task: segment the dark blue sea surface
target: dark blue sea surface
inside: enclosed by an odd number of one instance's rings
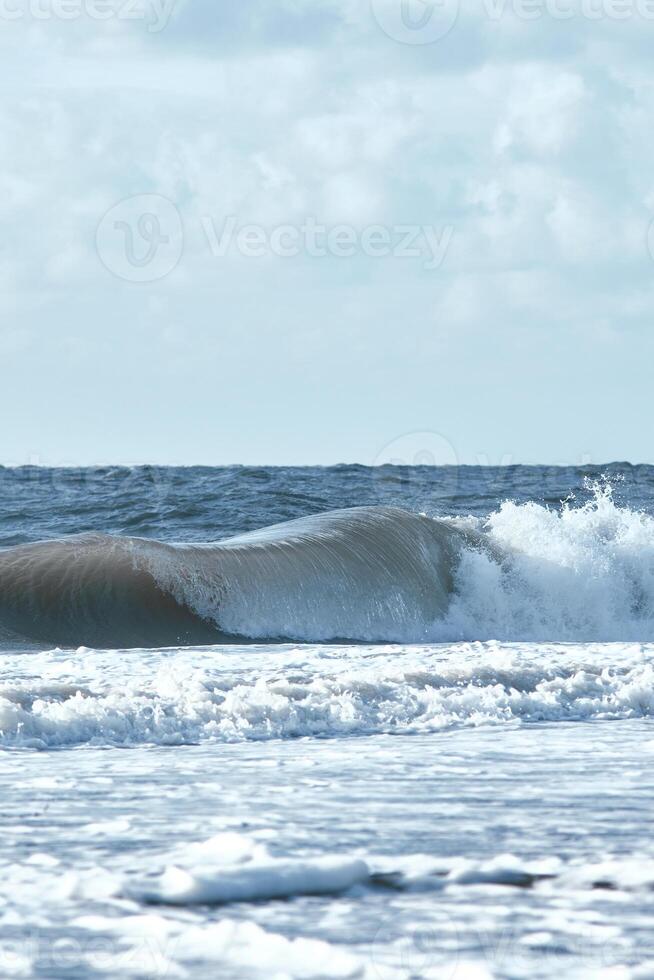
[[[392,505],[437,516],[486,516],[507,500],[522,504],[531,501],[556,508],[573,493],[578,504],[592,495],[587,486],[609,478],[617,504],[654,514],[654,466],[614,463],[603,466],[574,467],[528,466],[486,467],[385,466],[374,468],[355,465],[328,467],[160,467],[53,469],[36,467],[0,468],[0,547],[88,532],[148,537],[166,541],[211,541],[281,522],[334,509],[361,506]]]

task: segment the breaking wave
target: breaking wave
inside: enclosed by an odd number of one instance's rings
[[[0,553],[0,622],[15,633],[64,644],[127,646],[213,643],[233,638],[328,640],[337,639],[384,641],[403,637],[424,638],[426,629],[445,614],[453,584],[453,568],[464,533],[423,516],[390,508],[358,508],[305,518],[213,544],[171,545],[140,539],[93,535],[17,547]]]
[[[89,535],[16,547],[0,551],[0,628],[7,634],[69,645],[124,647],[208,644],[238,639],[261,640],[395,642],[444,642],[477,639],[575,641],[654,639],[654,518],[615,504],[609,486],[600,485],[589,502],[577,507],[571,500],[556,510],[533,503],[506,503],[487,519],[436,519],[394,508],[354,508],[301,519],[212,544],[172,545],[144,539]]]

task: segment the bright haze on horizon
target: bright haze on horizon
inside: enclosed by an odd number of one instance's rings
[[[0,349],[4,370],[0,396],[5,425],[1,464],[88,465],[108,462],[322,464],[342,462],[553,463],[654,462],[648,424],[654,312],[654,149],[651,62],[654,14],[644,1],[426,3],[422,0],[188,0],[139,0],[3,0],[0,12],[0,49],[5,81],[0,112],[0,175],[3,236],[0,252]]]

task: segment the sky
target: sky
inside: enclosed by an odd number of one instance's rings
[[[654,462],[650,414],[654,337],[654,73],[651,66],[654,1],[638,0],[231,0],[0,0],[0,331],[2,438],[0,461],[6,465],[197,464],[555,463]]]

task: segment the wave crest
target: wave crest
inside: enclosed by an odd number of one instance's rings
[[[304,518],[212,544],[174,545],[140,539],[93,535],[23,546],[0,551],[0,629],[53,643],[94,646],[168,646],[250,640],[393,642],[449,642],[457,640],[564,641],[650,640],[654,638],[654,517],[616,506],[609,486],[601,485],[587,504],[554,510],[535,503],[506,503],[486,519],[440,520],[394,508],[356,508]]]
[[[463,535],[445,523],[393,508],[357,508],[305,518],[213,544],[201,545],[171,545],[139,539],[93,535],[18,547],[0,553],[0,623],[18,634],[58,643],[103,646],[158,646],[185,643],[214,643],[232,638],[299,639],[324,641],[338,639],[378,641],[425,638],[431,625],[446,611],[452,586],[453,566]]]

